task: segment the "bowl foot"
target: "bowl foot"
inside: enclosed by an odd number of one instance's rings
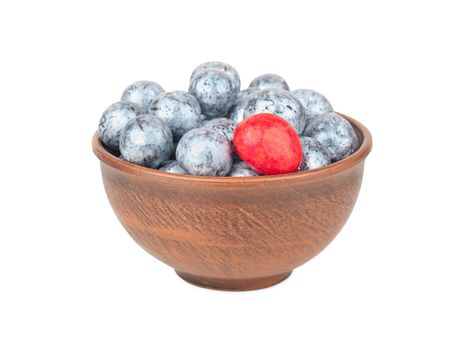
[[[233,291],[246,291],[266,288],[277,284],[289,277],[292,271],[277,275],[252,279],[222,279],[201,277],[179,271],[176,271],[179,277],[189,283],[200,287],[218,290]]]

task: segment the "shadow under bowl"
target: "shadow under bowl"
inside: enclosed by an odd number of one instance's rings
[[[203,177],[168,173],[139,166],[120,159],[104,148],[96,133],[93,138],[93,150],[101,162],[101,169],[105,189],[112,208],[120,221],[135,241],[150,254],[174,268],[179,276],[188,282],[203,287],[224,290],[250,290],[268,287],[278,283],[287,278],[294,269],[314,257],[332,241],[346,222],[355,204],[361,185],[365,160],[372,148],[372,138],[367,128],[353,119],[343,115],[353,126],[360,142],[360,148],[347,158],[320,169],[281,175],[249,177]]]

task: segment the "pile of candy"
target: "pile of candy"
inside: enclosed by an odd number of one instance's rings
[[[319,168],[340,160],[353,153],[359,146],[357,137],[350,123],[335,112],[327,99],[321,94],[313,90],[303,89],[291,91],[283,78],[274,74],[265,74],[254,79],[246,90],[240,90],[240,78],[236,70],[228,64],[220,62],[209,62],[196,67],[191,76],[188,92],[179,91],[167,92],[157,83],[149,81],[139,81],[132,84],[123,92],[121,100],[108,107],[101,117],[98,130],[101,141],[111,152],[128,162],[168,172],[204,176],[252,176],[288,173]]]

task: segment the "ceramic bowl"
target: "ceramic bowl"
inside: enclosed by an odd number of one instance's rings
[[[294,269],[314,257],[332,241],[346,222],[355,204],[361,185],[365,160],[372,147],[372,139],[369,132],[363,125],[351,118],[344,116],[352,123],[361,145],[357,151],[345,159],[320,169],[283,175],[248,177],[201,177],[168,173],[139,166],[123,161],[105,149],[95,133],[93,140],[93,151],[100,160],[104,186],[111,205],[117,217],[134,240],[150,254],[175,269],[178,275],[188,282],[203,287],[226,290],[251,290],[267,287],[278,283],[288,277]]]

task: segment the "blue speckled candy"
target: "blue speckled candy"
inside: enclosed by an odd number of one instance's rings
[[[134,103],[121,101],[111,104],[104,112],[100,120],[98,130],[100,138],[104,145],[114,150],[119,150],[119,141],[122,130],[128,121],[138,115],[145,113],[143,109]]]
[[[339,115],[333,112],[329,112],[318,116],[311,121],[306,128],[303,134],[305,136],[311,137],[320,144],[322,148],[332,162],[338,161],[353,153],[359,146],[358,139],[351,124],[345,119]]]
[[[267,89],[275,88],[277,89],[290,90],[288,85],[286,81],[280,76],[275,74],[265,74],[256,78],[251,82],[249,86],[250,88]]]
[[[325,166],[331,163],[329,158],[322,148],[322,146],[314,139],[310,137],[302,136],[300,138],[302,146],[303,154],[303,159],[299,167],[299,171],[311,170],[320,168]]]
[[[228,75],[220,70],[212,69],[205,69],[196,74],[191,80],[189,89],[189,93],[195,96],[199,103],[203,114],[210,118],[225,116],[236,100],[238,91],[235,81]]]
[[[233,122],[229,119],[225,118],[217,118],[209,120],[203,122],[201,127],[210,129],[222,132],[225,135],[229,142],[232,142],[234,130],[235,127]]]
[[[193,95],[182,91],[174,91],[165,94],[151,104],[150,108],[150,112],[164,121],[173,133],[174,141],[178,141],[185,133],[194,128],[199,127],[204,117],[201,113],[201,110],[197,100]]]
[[[260,90],[255,88],[250,88],[243,90],[238,93],[237,98],[233,106],[229,112],[228,117],[232,120],[235,125],[241,122],[243,118],[246,106],[249,100],[255,96]]]
[[[228,64],[223,62],[219,62],[215,61],[216,62],[208,62],[201,64],[195,68],[193,72],[192,73],[190,80],[191,80],[203,70],[208,69],[214,69],[219,70],[225,73],[231,77],[235,81],[237,90],[241,90],[240,89],[241,84],[239,75],[235,68]]]
[[[334,112],[332,106],[325,96],[316,91],[308,89],[300,89],[298,90],[292,91],[292,95],[298,99],[304,107],[306,119],[306,125],[313,119],[319,115],[330,112]]]
[[[121,97],[122,101],[132,102],[138,105],[147,113],[149,112],[149,108],[152,101],[156,100],[160,94],[164,93],[164,89],[158,84],[154,82],[142,80],[135,82],[127,87],[124,91]]]
[[[260,93],[260,89],[254,88],[247,88],[247,89],[239,91],[239,92],[237,95],[236,103],[237,102],[242,101],[244,100],[253,98],[259,91]]]
[[[232,165],[231,145],[222,132],[204,128],[198,128],[190,131],[183,136],[178,144],[176,152],[176,158],[180,167],[189,174],[201,176],[225,176],[230,172]]]
[[[171,152],[172,144],[172,134],[170,130],[164,122],[156,116],[150,114],[146,114],[135,117],[128,122],[123,129],[120,141],[120,150],[124,160],[133,163],[157,169],[163,161],[167,160]]]
[[[290,123],[299,135],[303,132],[306,122],[304,113],[304,109],[300,101],[293,97],[289,91],[278,89],[265,89],[267,90],[262,90],[258,93],[252,99],[248,101],[244,114],[244,119],[245,119],[255,114],[262,113],[269,113],[274,114],[284,119]]]
[[[172,161],[165,161],[161,166],[159,169],[159,170],[171,173],[180,174],[188,174],[177,164],[179,163],[175,160],[170,160]]]
[[[255,176],[259,176],[259,174],[252,169],[250,167],[248,164],[242,161],[241,161],[234,163],[230,172],[228,176],[233,177],[238,177]]]

